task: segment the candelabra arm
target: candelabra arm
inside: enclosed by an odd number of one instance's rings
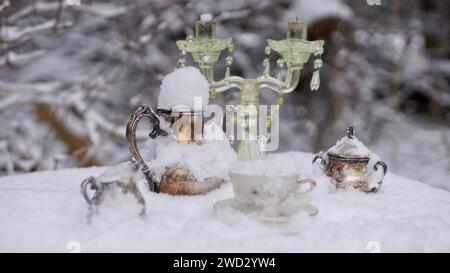
[[[232,88],[236,88],[240,89],[244,80],[246,80],[244,78],[237,76],[229,76],[231,77],[227,77],[219,81],[211,83],[211,88],[216,90],[215,91],[218,93],[226,91]]]
[[[284,81],[280,81],[274,77],[266,75],[261,76],[256,80],[261,88],[267,88],[277,93],[284,94],[292,92],[298,85],[300,80],[301,68],[289,68],[286,77]],[[206,69],[202,69],[203,73],[207,78],[211,85],[211,89],[213,89],[218,93],[226,91],[232,88],[236,88],[241,89],[244,78],[237,76],[232,76],[226,77],[219,81],[214,81],[212,74],[212,69],[208,68]]]
[[[257,82],[258,82],[261,88],[267,88],[275,92],[282,94],[289,93],[293,91],[298,85],[300,80],[301,68],[295,68],[293,69],[288,69],[285,80],[284,82],[277,79],[271,76],[264,75],[257,78]]]

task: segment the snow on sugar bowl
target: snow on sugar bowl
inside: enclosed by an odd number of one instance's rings
[[[331,183],[335,185],[336,189],[352,187],[360,190],[364,192],[374,192],[378,191],[382,184],[382,180],[387,172],[387,165],[367,149],[361,141],[356,138],[353,127],[348,127],[346,136],[341,139],[325,153],[321,152],[316,155],[313,160],[313,165],[317,162],[326,175],[331,178]],[[376,174],[380,166],[382,169],[382,176],[377,178]]]
[[[165,76],[162,82],[158,102],[158,107],[155,112],[149,105],[142,105],[133,113],[127,126],[127,138],[134,162],[141,166],[150,190],[175,195],[191,195],[204,194],[220,186],[228,176],[228,172],[231,165],[236,159],[236,155],[230,144],[226,139],[223,130],[213,122],[208,122],[204,113],[209,101],[209,83],[196,67],[183,67]],[[147,145],[142,154],[138,149],[136,141],[136,132],[139,121],[143,118],[147,118],[153,126],[153,130],[149,135],[151,139],[147,141]]]

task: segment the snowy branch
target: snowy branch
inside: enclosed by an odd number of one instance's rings
[[[7,52],[6,56],[0,58],[0,67],[2,67],[8,65],[15,66],[19,66],[24,65],[33,61],[39,58],[44,55],[46,51],[44,50],[38,50],[31,52],[22,54],[18,54],[11,51]]]
[[[116,124],[107,119],[94,108],[87,105],[85,101],[83,92],[73,93],[73,89],[69,90],[65,92],[59,89],[63,85],[60,83],[51,83],[28,85],[22,85],[8,84],[0,82],[0,93],[9,93],[9,95],[3,97],[0,101],[0,112],[13,108],[41,103],[51,105],[60,108],[70,109],[80,116],[85,123],[89,133],[90,139],[94,144],[99,142],[99,133],[94,131],[98,129],[115,137],[125,139],[125,126]],[[146,139],[148,136],[144,133],[139,133],[137,136],[138,139]]]
[[[8,24],[13,24],[24,18],[25,18],[35,13],[39,13],[50,12],[58,10],[59,3],[57,2],[43,2],[37,1],[28,5],[23,9],[15,13],[10,15],[7,20]],[[68,6],[65,3],[64,6]]]
[[[111,19],[122,15],[128,12],[130,10],[125,6],[120,6],[109,3],[96,3],[98,4],[85,5],[75,6],[72,8],[78,11],[83,12],[106,19]]]
[[[227,11],[220,14],[216,19],[217,22],[221,22],[234,19],[240,19],[248,17],[250,15],[255,12],[261,12],[261,11],[270,7],[275,4],[276,4],[277,1],[272,1],[264,0],[266,1],[262,1],[258,4],[252,7],[245,9],[238,10],[234,11]]]
[[[114,17],[120,16],[128,12],[130,10],[125,6],[120,6],[108,3],[96,4],[87,5],[85,4],[78,6],[72,6],[67,4],[66,1],[63,1],[62,6],[63,9],[73,11],[82,12],[107,19],[116,18]],[[39,1],[32,3],[16,13],[11,15],[7,20],[8,24],[13,24],[24,18],[36,13],[56,12],[60,7],[59,1],[51,2],[44,2]]]
[[[33,26],[29,26],[21,28],[15,26],[5,27],[5,33],[0,36],[0,42],[7,43],[16,43],[23,40],[32,35],[34,35],[51,30],[57,25],[57,28],[60,29],[71,27],[74,24],[71,22],[66,22],[58,24],[57,23],[56,19],[52,19],[40,24]]]
[[[1,5],[0,3],[0,13],[1,13],[9,8],[10,4],[9,0],[5,0]]]

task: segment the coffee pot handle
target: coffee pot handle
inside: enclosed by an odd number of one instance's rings
[[[384,178],[387,172],[387,165],[381,160],[376,163],[375,162],[374,169],[376,171],[378,171],[378,165],[382,167],[383,169],[382,168],[383,172],[383,175],[379,181],[379,182],[376,183],[380,186],[381,186],[382,182],[382,181]]]
[[[160,128],[160,122],[157,116],[153,110],[150,106],[144,104],[138,107],[133,113],[130,119],[127,124],[126,133],[127,141],[128,139],[129,149],[134,158],[134,162],[138,165],[142,165],[142,171],[147,181],[150,191],[157,191],[156,182],[151,176],[149,167],[145,163],[141,155],[138,150],[136,140],[136,132],[138,124],[141,119],[145,117],[149,119],[154,129],[148,135],[153,139],[161,135],[166,136],[167,132]]]
[[[324,154],[324,152],[319,152],[319,153],[315,155],[312,161],[312,164],[315,164],[316,162],[316,161],[320,160],[320,163],[319,163],[322,169],[325,169],[328,164],[328,160],[323,156]]]

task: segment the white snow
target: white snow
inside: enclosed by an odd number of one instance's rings
[[[201,14],[200,19],[201,21],[205,23],[205,22],[209,22],[213,19],[213,15],[209,13],[204,13],[206,14]]]
[[[144,158],[151,167],[156,179],[159,181],[166,168],[177,165],[182,166],[190,170],[192,175],[200,181],[205,179],[214,177],[227,179],[231,166],[237,159],[237,155],[227,140],[223,140],[205,141],[201,144],[180,144],[172,137],[158,138],[147,142],[148,147]]]
[[[204,134],[204,140],[208,141],[219,140],[226,141],[230,141],[229,140],[222,128],[222,120],[221,120],[214,118],[205,123],[203,128]]]
[[[199,143],[181,144],[176,141],[174,137],[170,136],[147,140],[141,154],[145,161],[152,168],[152,173],[158,182],[167,167],[178,165],[190,170],[191,174],[200,181],[213,177],[225,179],[229,178],[228,173],[232,165],[237,159],[237,155],[225,135],[222,128],[217,125],[213,119],[204,124],[203,138]],[[131,167],[124,163],[118,167],[116,166],[111,168],[111,173],[125,173],[129,174],[134,171]],[[161,118],[160,123],[161,128],[170,133],[170,124]]]
[[[365,157],[369,157],[371,153],[361,141],[356,137],[355,136],[351,138],[350,138],[346,136],[338,140],[336,144],[328,150],[328,153],[330,153],[347,156]]]
[[[201,107],[200,112],[209,102],[209,83],[203,74],[196,67],[188,66],[189,67],[180,68],[165,76],[162,82],[158,102],[158,108],[170,110],[175,106],[181,105],[189,107],[192,110],[197,110],[198,106],[194,102],[194,97],[198,100],[201,99]]]
[[[225,219],[217,217],[212,206],[215,202],[233,197],[232,185],[228,183],[204,196],[173,196],[148,192],[141,179],[138,184],[147,202],[147,213],[144,218],[133,215],[127,215],[119,220],[100,213],[89,226],[86,220],[87,206],[80,193],[79,184],[86,177],[104,172],[105,168],[74,169],[9,176],[0,178],[0,251],[45,251],[68,252],[74,241],[79,243],[81,252],[116,251],[135,252],[141,251],[156,252],[276,252],[345,251],[367,252],[374,243],[380,247],[381,252],[412,251],[450,251],[450,193],[391,173],[387,174],[381,191],[376,194],[367,194],[352,190],[335,192],[330,190],[328,179],[319,172],[314,173],[311,166],[312,154],[292,152],[275,155],[278,167],[284,162],[287,169],[296,170],[306,177],[314,177],[319,185],[311,194],[313,204],[319,208],[319,213],[315,216],[294,215],[288,224],[265,224],[239,214],[231,215]]]

